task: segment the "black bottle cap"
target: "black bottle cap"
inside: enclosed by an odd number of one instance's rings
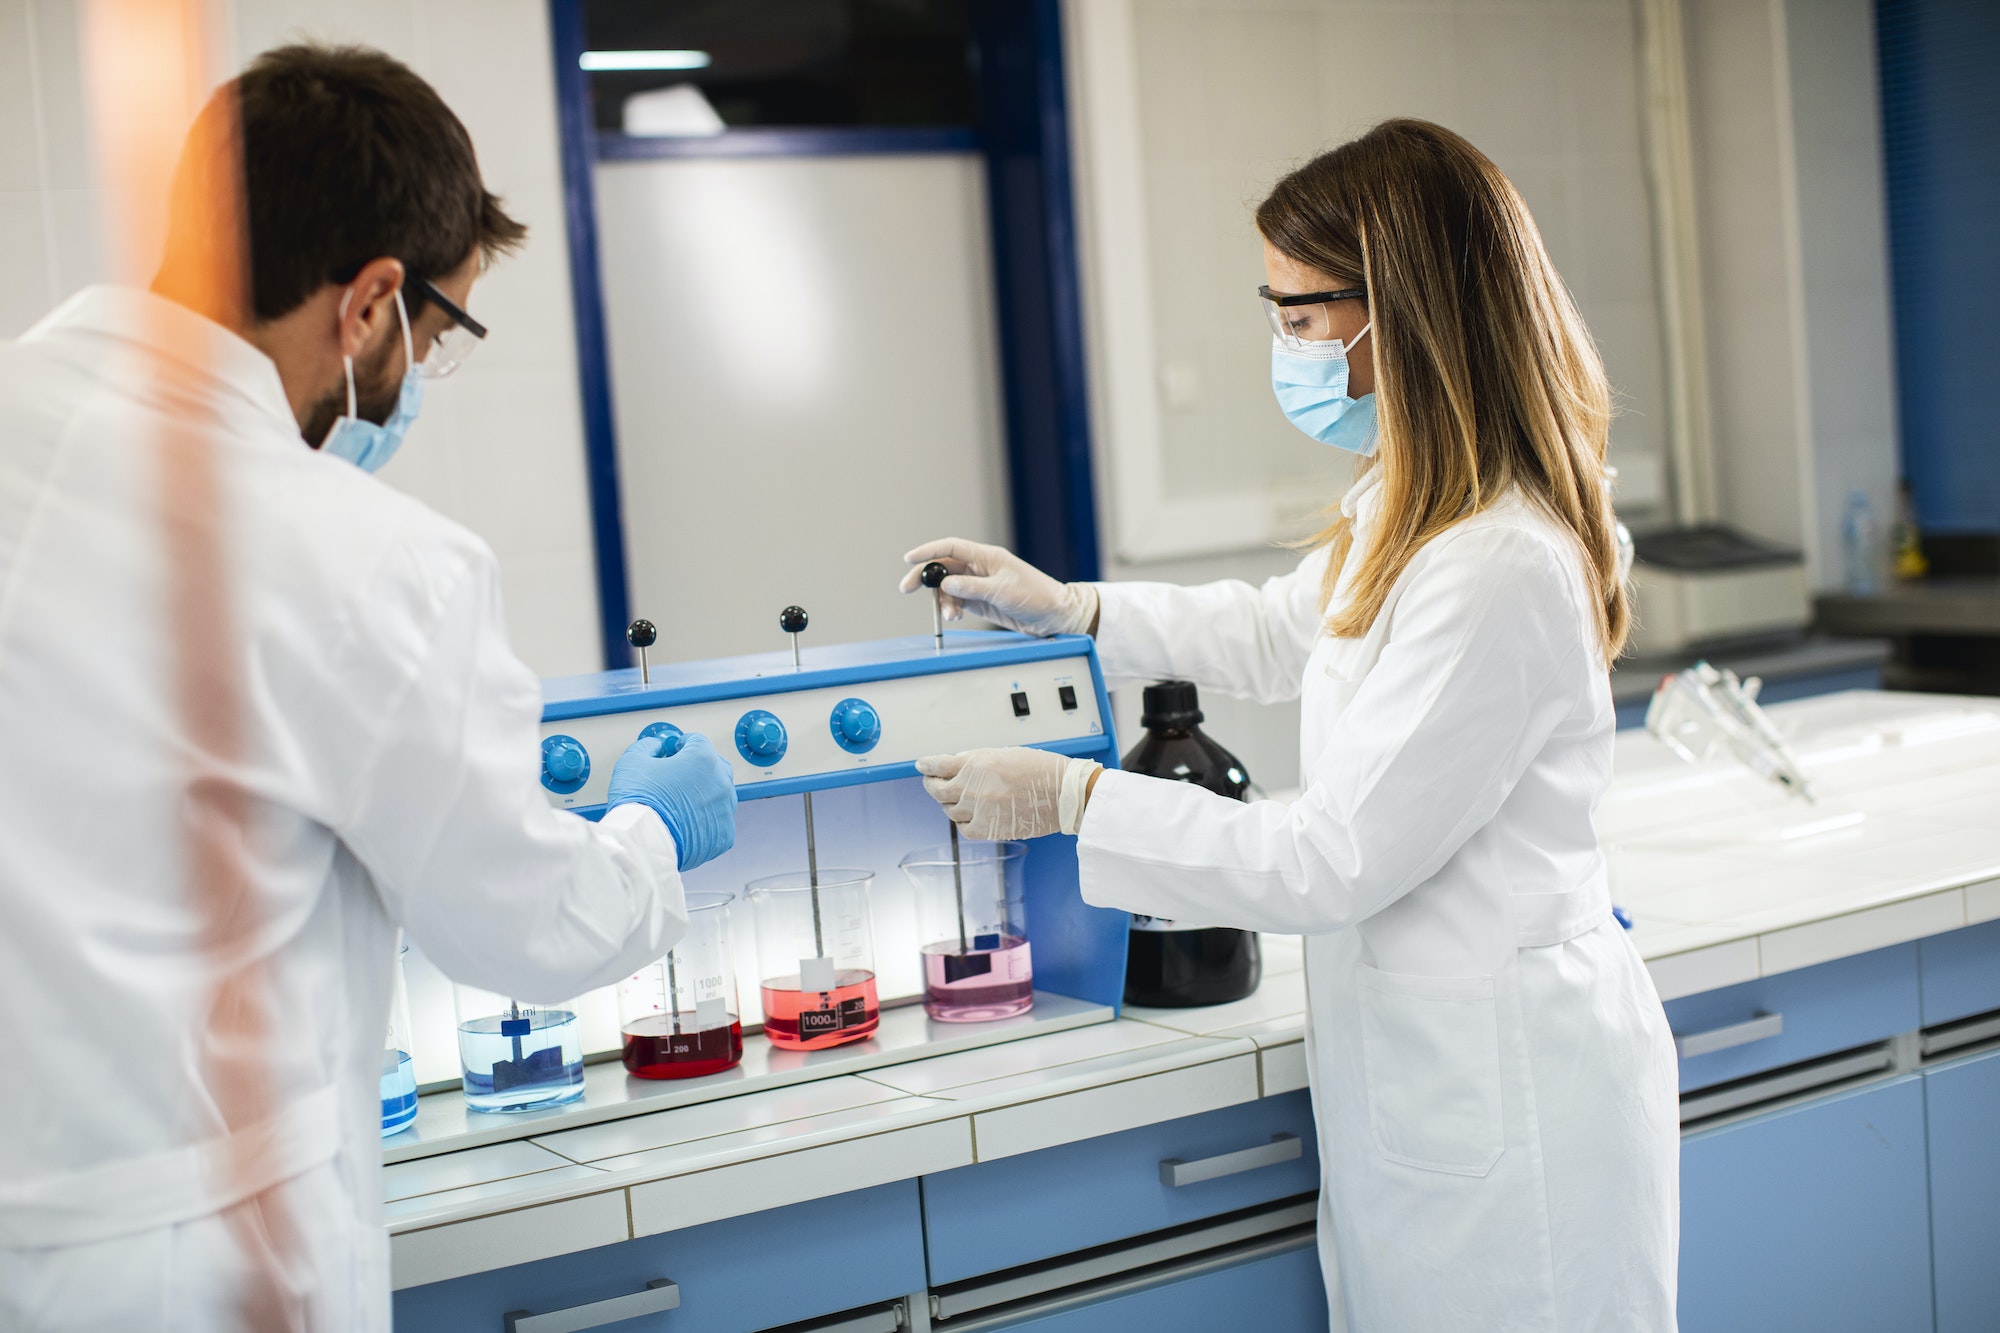
[[[1199,724],[1204,716],[1199,707],[1197,689],[1193,682],[1176,680],[1159,682],[1146,686],[1143,693],[1142,725],[1150,729],[1187,729]]]
[[[642,648],[650,647],[656,642],[657,636],[656,627],[648,619],[637,619],[632,622],[628,629],[628,641],[633,647]]]
[[[779,623],[782,630],[789,634],[801,633],[807,628],[808,618],[806,611],[801,607],[794,605],[785,608],[781,613]]]
[[[939,562],[933,561],[924,565],[920,573],[920,578],[923,586],[934,589],[940,587],[942,582],[949,574],[948,568]]]

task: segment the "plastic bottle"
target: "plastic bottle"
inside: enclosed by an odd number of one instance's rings
[[[1922,549],[1921,534],[1916,520],[1914,504],[1906,482],[1899,487],[1898,512],[1892,541],[1894,574],[1899,580],[1910,581],[1922,579],[1928,573],[1929,563]]]
[[[1871,596],[1877,591],[1876,556],[1878,545],[1876,520],[1866,493],[1858,488],[1850,492],[1843,524],[1843,538],[1845,562],[1845,580],[1848,593],[1854,596]]]
[[[1194,1007],[1238,1000],[1254,992],[1261,978],[1261,958],[1256,934],[1242,930],[1181,925],[1162,918],[1134,916],[1129,935],[1124,1003],[1152,1007]],[[1201,714],[1195,685],[1185,681],[1167,681],[1148,686],[1144,692],[1144,736],[1122,760],[1124,770],[1167,780],[1186,781],[1239,801],[1245,798],[1250,782],[1239,761],[1200,730]]]

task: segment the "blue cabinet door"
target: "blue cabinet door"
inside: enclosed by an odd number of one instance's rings
[[[1163,1282],[1000,1326],[1007,1333],[1216,1333],[1220,1330],[1254,1330],[1258,1333],[1326,1333],[1329,1317],[1315,1246],[1310,1241],[1290,1250],[1192,1276]]]
[[[1936,1288],[1937,1333],[1989,1333],[2000,1325],[2000,1052],[1991,1052],[1936,1067],[1924,1073],[1929,1132],[1934,1272]]]
[[[1923,1084],[1911,1075],[1688,1136],[1683,1139],[1680,1326],[1684,1333],[1763,1333],[1778,1329],[1811,1329],[1818,1333],[1881,1333],[1932,1327],[1929,1222]]]

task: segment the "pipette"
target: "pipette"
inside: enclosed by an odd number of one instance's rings
[[[1705,661],[1663,678],[1647,709],[1646,730],[1686,762],[1699,763],[1721,744],[1754,773],[1812,804],[1817,801],[1813,787],[1766,713],[1754,702],[1762,684],[1758,677],[1743,681],[1732,672],[1715,668]]]
[[[921,583],[933,591],[933,614],[935,651],[942,653],[943,648],[944,626],[941,585],[950,572],[942,563],[934,561],[923,566],[920,575]],[[954,846],[956,837],[954,825]]]

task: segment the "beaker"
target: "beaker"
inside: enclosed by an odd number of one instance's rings
[[[818,1050],[859,1040],[871,1035],[879,1024],[879,1003],[873,957],[868,891],[874,874],[864,869],[819,869],[815,888],[811,872],[797,871],[763,878],[749,884],[747,895],[754,911],[766,1036],[774,1046],[796,1050]]]
[[[405,970],[409,945],[400,943],[394,967],[391,1011],[383,1049],[380,1078],[381,1134],[385,1138],[409,1126],[416,1117],[418,1101],[410,1048],[411,1032]]]
[[[465,1099],[470,1109],[483,1112],[506,1112],[536,1109],[581,1098],[584,1084],[580,1029],[574,1001],[552,1006],[530,1004],[465,985],[456,985],[454,992]]]
[[[743,1048],[729,918],[733,893],[688,893],[689,933],[668,954],[626,979],[618,988],[623,1063],[630,1074],[649,1079],[692,1078],[725,1070],[741,1061]]]
[[[960,840],[954,845],[920,849],[904,857],[899,865],[915,889],[925,981],[925,1010],[934,1019],[950,1022],[988,1021],[1026,1013],[1033,1005],[1031,952],[1026,929],[1023,875],[1025,843]]]

